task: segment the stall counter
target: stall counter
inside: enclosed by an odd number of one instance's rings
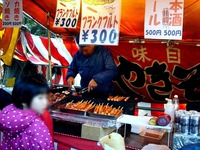
[[[57,150],[72,150],[69,148],[74,148],[74,150],[78,149],[81,150],[104,150],[99,146],[98,142],[93,141],[80,138],[80,137],[63,134],[55,132],[54,133],[54,138],[56,145]],[[150,143],[162,145],[167,145],[167,139],[168,135],[166,133],[161,140],[157,141],[155,140],[142,137],[136,134],[131,134],[125,139],[126,149],[127,150],[139,150],[143,148],[144,146],[149,144]]]

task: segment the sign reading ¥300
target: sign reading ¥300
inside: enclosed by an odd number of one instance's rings
[[[119,40],[119,36],[120,18],[121,4],[120,0],[82,0],[82,14],[81,23],[80,38],[79,40],[81,45],[93,44],[96,45],[118,45]]]
[[[57,4],[56,13],[54,21],[54,25],[53,25],[54,27],[67,28],[76,28],[79,16],[80,6],[80,0],[57,0]]]

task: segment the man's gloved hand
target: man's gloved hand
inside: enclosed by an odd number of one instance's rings
[[[98,85],[93,78],[89,83],[88,86],[88,92],[90,92],[90,91],[95,89]]]
[[[67,81],[69,86],[72,87],[73,84],[74,86],[74,77],[69,77]]]

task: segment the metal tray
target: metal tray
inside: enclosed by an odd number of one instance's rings
[[[86,116],[89,114],[85,111],[73,110],[72,109],[60,108],[60,110],[61,112],[73,114],[78,115]]]
[[[117,118],[118,118],[122,115],[118,116],[112,116],[99,114],[96,114],[90,111],[89,110],[88,115],[92,117],[99,118],[108,119],[117,120]]]
[[[66,87],[62,88],[54,88],[49,91],[52,93],[58,93],[56,92],[61,93],[63,93],[61,92],[69,89]]]
[[[105,104],[105,105],[109,103],[109,105],[113,105],[113,107],[117,107],[116,108],[120,106],[121,107],[123,107],[123,114],[128,114],[133,115],[134,113],[135,107],[137,103],[142,101],[142,96],[138,95],[138,100],[133,100],[136,98],[134,97],[129,97],[131,98],[127,101],[126,102],[122,101],[118,102],[114,101],[109,101],[106,99],[100,99],[94,98],[82,97],[74,96],[70,94],[66,96],[66,98],[55,104],[51,106],[51,109],[55,110],[56,109],[60,106],[67,103],[72,101],[73,99],[75,103],[76,102],[83,100],[91,100],[95,102],[97,104]],[[58,88],[60,89],[55,89],[52,91],[61,92],[67,88]]]
[[[49,108],[52,108],[50,109],[55,108],[62,102],[60,101],[62,101],[67,98],[67,95],[64,94],[66,97],[58,101],[51,104],[50,104]]]

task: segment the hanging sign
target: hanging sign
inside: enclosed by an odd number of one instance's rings
[[[54,21],[54,25],[53,25],[54,27],[67,28],[76,28],[79,16],[80,8],[80,0],[57,0],[57,4],[56,13]]]
[[[183,17],[184,4],[184,0],[146,0],[145,22],[144,36],[145,38],[154,39],[163,39],[180,40],[182,39]]]
[[[2,26],[5,27],[20,27],[22,24],[22,17],[23,13],[22,8],[22,0],[4,0],[3,5],[3,13]]]
[[[19,27],[13,28],[6,28],[2,27],[3,17],[2,19],[3,7],[0,3],[0,59],[2,59],[4,63],[5,64],[9,66],[12,65],[13,55],[17,41],[20,28]]]
[[[118,45],[119,37],[120,18],[121,4],[121,0],[82,0],[82,16],[81,23],[80,38],[79,40],[82,45],[92,44],[97,45]]]

